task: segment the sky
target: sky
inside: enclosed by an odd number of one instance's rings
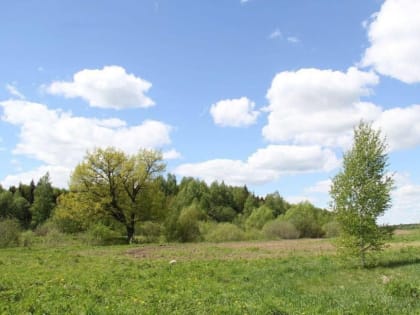
[[[112,146],[134,155],[140,148],[160,150],[167,163],[167,171],[179,177],[192,176],[210,182],[217,180],[233,185],[245,185],[259,196],[277,191],[290,202],[309,201],[320,207],[329,207],[330,201],[328,193],[331,180],[340,170],[343,153],[351,147],[353,128],[362,119],[381,131],[389,146],[389,172],[395,177],[395,187],[392,193],[393,206],[380,219],[381,224],[420,223],[420,91],[420,0],[295,1],[289,0],[152,0],[97,1],[68,0],[20,1],[2,0],[0,15],[0,164],[0,182],[3,187],[37,180],[48,171],[54,186],[66,187],[72,170],[92,148]]]

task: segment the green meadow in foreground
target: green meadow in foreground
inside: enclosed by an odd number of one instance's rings
[[[335,250],[328,240],[307,239],[287,241],[222,243],[216,244],[202,243],[134,246],[90,247],[86,246],[14,248],[0,250],[0,314],[420,314],[420,230],[410,230],[399,234],[386,250],[378,255],[369,268],[361,269],[344,263],[335,257]],[[175,258],[176,263],[168,263]]]

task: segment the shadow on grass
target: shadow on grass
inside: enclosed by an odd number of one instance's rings
[[[409,258],[403,258],[390,260],[384,261],[379,261],[366,267],[368,269],[372,269],[380,267],[389,268],[394,268],[403,266],[416,264],[420,264],[420,257],[411,257]]]

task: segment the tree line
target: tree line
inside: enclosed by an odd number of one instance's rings
[[[55,226],[63,233],[82,233],[99,227],[119,235],[125,235],[126,242],[139,241],[157,241],[161,239],[184,242],[206,240],[220,241],[225,240],[257,239],[262,237],[277,238],[320,237],[334,233],[334,215],[327,210],[318,208],[307,202],[292,204],[286,201],[278,192],[270,193],[265,196],[257,196],[245,186],[232,186],[216,181],[210,184],[196,178],[186,177],[178,181],[174,174],[164,174],[165,168],[161,153],[153,150],[141,150],[136,154],[130,155],[114,148],[97,149],[88,153],[71,175],[69,189],[65,190],[53,187],[47,173],[35,184],[32,180],[30,184],[20,184],[7,190],[1,189],[0,196],[0,219],[12,218],[18,221],[23,229],[35,229],[46,222]]]

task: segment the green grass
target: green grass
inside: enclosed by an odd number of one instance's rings
[[[370,269],[360,269],[346,265],[335,258],[333,251],[320,252],[317,240],[282,241],[278,242],[282,247],[273,248],[263,242],[216,244],[184,244],[134,246],[90,247],[86,246],[17,248],[0,250],[0,314],[321,314],[420,314],[420,249],[418,245],[419,237],[405,241],[405,246],[398,244],[381,253]],[[313,244],[314,251],[297,249],[287,244],[304,247]],[[177,259],[177,263],[170,266],[169,261],[172,257]],[[280,256],[276,251],[283,251]]]

